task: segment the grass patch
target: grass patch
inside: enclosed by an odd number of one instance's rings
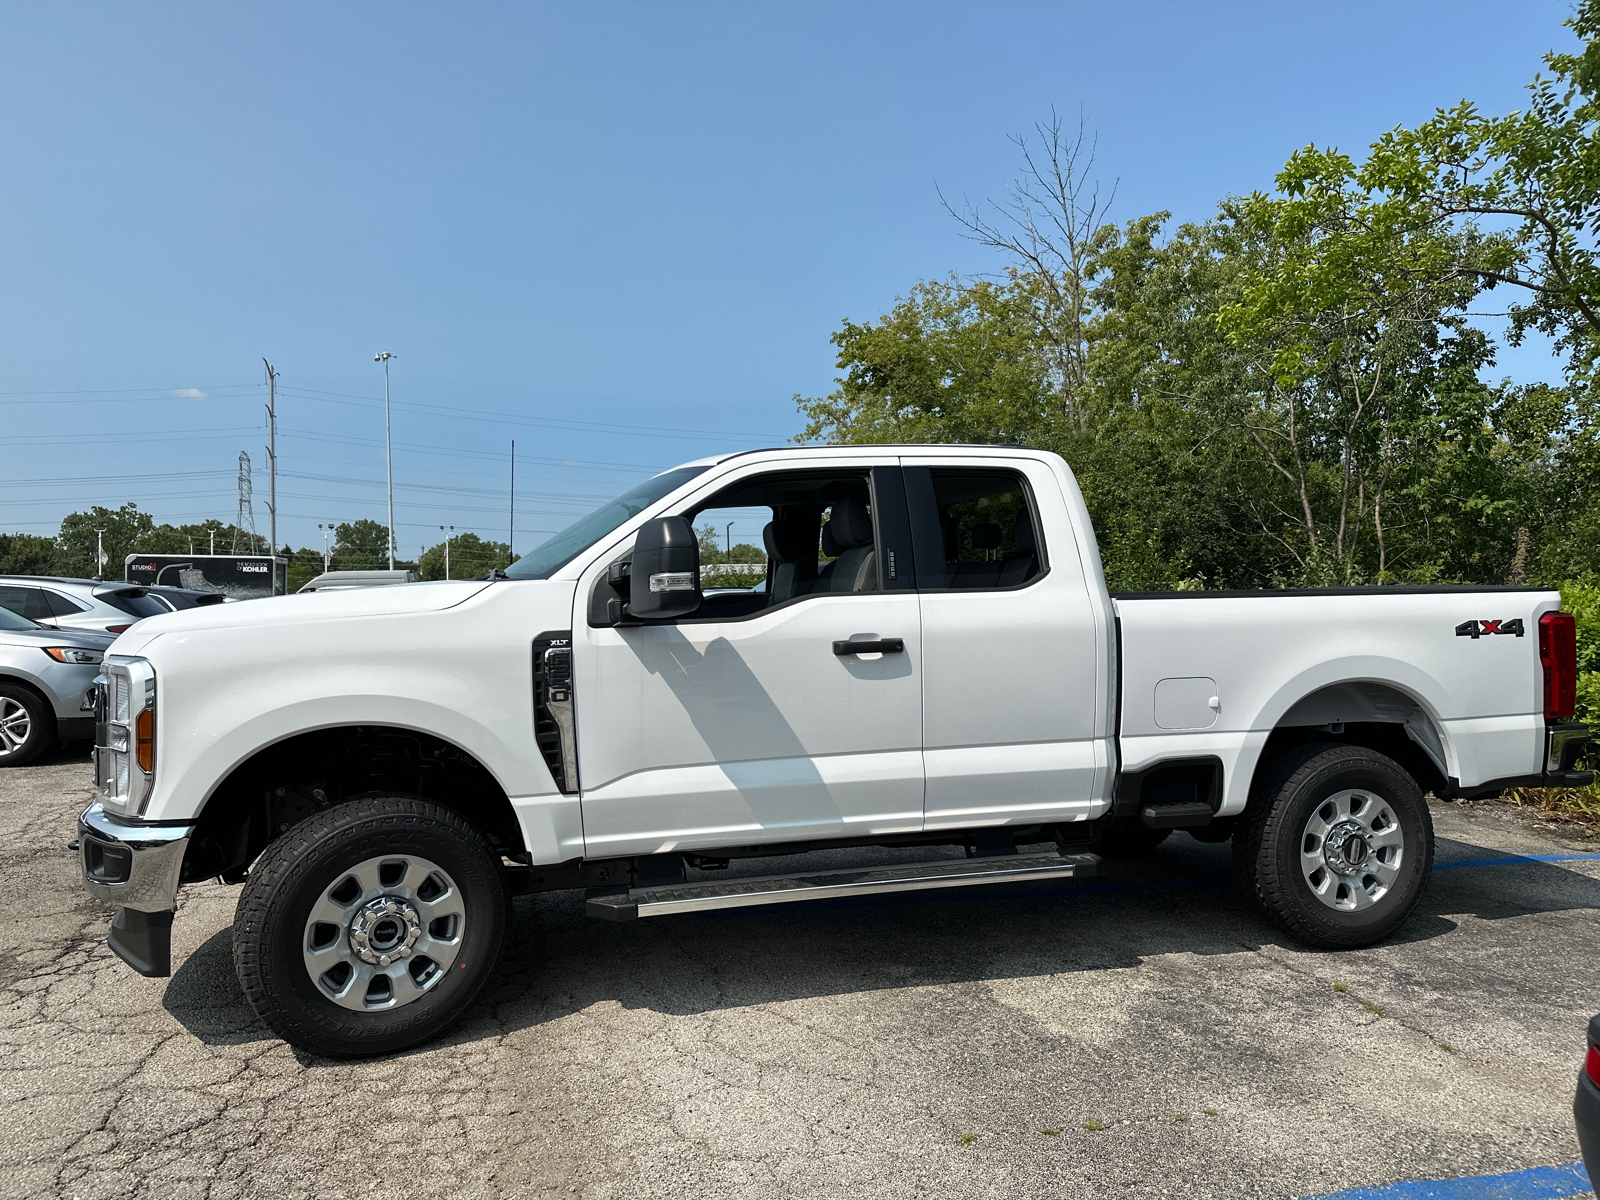
[[[1460,1054],[1459,1050],[1448,1043],[1443,1042],[1439,1043],[1442,1049],[1451,1054]]]
[[[1504,799],[1519,806],[1535,809],[1543,816],[1570,821],[1583,825],[1589,834],[1600,834],[1600,783],[1581,789],[1559,788],[1513,788],[1504,793]]]
[[[1174,1121],[1180,1123],[1187,1123],[1190,1119],[1187,1114],[1178,1113],[1174,1113],[1173,1116]]]
[[[1343,983],[1334,983],[1332,986],[1332,990],[1337,993],[1348,993],[1348,986]]]
[[[1205,1116],[1212,1118],[1219,1116],[1217,1110],[1209,1109],[1203,1110]]]
[[[1370,1013],[1381,1017],[1385,1011],[1385,1006],[1368,1002],[1363,1005],[1364,1009]]]
[[[1039,1131],[1040,1133],[1046,1136],[1055,1137],[1060,1135],[1062,1131],[1060,1128],[1044,1128]]]
[[[1084,1122],[1082,1128],[1087,1131],[1092,1132],[1097,1132],[1101,1131],[1105,1128],[1103,1124],[1097,1120],[1091,1120]]]
[[[976,1141],[978,1135],[974,1132],[968,1132],[961,1134],[958,1138],[958,1142],[962,1145],[971,1145]]]

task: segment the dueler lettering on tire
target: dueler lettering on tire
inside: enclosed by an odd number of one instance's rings
[[[458,1019],[479,993],[500,952],[508,910],[499,864],[479,831],[450,809],[413,797],[372,795],[345,802],[307,819],[268,847],[252,869],[241,895],[234,925],[234,962],[247,1002],[275,1033],[302,1049],[336,1058],[400,1050],[437,1035]]]
[[[1320,744],[1296,748],[1272,765],[1255,790],[1234,843],[1235,869],[1246,892],[1269,917],[1297,938],[1325,948],[1348,948],[1372,944],[1391,934],[1408,917],[1420,899],[1432,869],[1434,846],[1431,816],[1419,786],[1395,760],[1362,746]]]

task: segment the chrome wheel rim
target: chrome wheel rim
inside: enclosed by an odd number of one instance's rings
[[[465,910],[460,891],[447,873],[435,863],[416,855],[397,854],[371,858],[339,874],[317,899],[306,921],[303,944],[305,966],[319,994],[346,1009],[371,1012],[401,1007],[422,997],[443,979],[456,959],[465,930]]]
[[[1336,911],[1351,912],[1366,910],[1382,901],[1397,881],[1405,850],[1401,825],[1392,807],[1381,795],[1366,789],[1348,789],[1327,797],[1319,804],[1305,824],[1299,846],[1301,871],[1308,887],[1319,902]]]
[[[25,705],[10,697],[0,697],[0,759],[15,753],[25,745],[31,733],[31,717]]]

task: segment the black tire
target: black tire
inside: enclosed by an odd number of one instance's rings
[[[26,721],[26,735],[15,748],[8,749],[10,739],[0,739],[0,767],[13,767],[25,765],[37,759],[51,744],[55,736],[56,722],[49,704],[38,694],[27,687],[10,683],[0,683],[0,720],[7,720],[8,724]]]
[[[370,796],[354,799],[312,816],[272,843],[252,867],[239,900],[233,931],[234,964],[245,996],[257,1015],[277,1034],[298,1048],[329,1057],[361,1057],[397,1051],[435,1037],[456,1022],[482,989],[499,957],[508,917],[508,900],[499,863],[481,832],[455,812],[425,800],[400,796]],[[327,998],[307,967],[305,953],[313,907],[361,863],[390,856],[436,864],[458,891],[464,911],[453,957],[416,998],[387,1009],[359,1012]],[[426,967],[428,960],[420,955],[410,963]],[[348,930],[340,930],[340,948],[348,939]]]
[[[1264,769],[1233,841],[1234,866],[1244,892],[1268,917],[1298,939],[1321,948],[1340,949],[1368,946],[1388,936],[1410,916],[1428,884],[1434,860],[1434,837],[1430,811],[1416,781],[1396,761],[1366,747],[1325,743],[1297,747]],[[1366,907],[1341,910],[1319,897],[1313,886],[1314,862],[1327,861],[1325,843],[1317,845],[1308,823],[1335,809],[1337,798],[1350,791],[1369,794],[1396,819],[1401,848],[1398,866],[1389,871],[1393,879],[1375,900],[1362,900]],[[1363,879],[1380,883],[1378,875],[1365,875],[1357,867],[1351,877],[1322,873],[1324,894],[1355,904],[1354,887],[1371,894]],[[1302,868],[1302,854],[1312,861]]]

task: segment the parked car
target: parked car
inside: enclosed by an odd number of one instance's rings
[[[1577,1133],[1585,1168],[1592,1182],[1600,1179],[1600,1015],[1596,1015],[1589,1021],[1587,1033],[1587,1049],[1584,1067],[1580,1072],[1574,1106]]]
[[[161,585],[147,587],[148,595],[167,604],[172,611],[182,611],[187,609],[231,602],[238,602],[236,598],[216,592]]]
[[[140,619],[203,604],[219,602],[224,598],[200,599],[211,595],[177,588],[148,588],[138,585],[61,577],[0,576],[0,607],[51,628],[123,633]]]
[[[414,582],[414,574],[411,570],[397,569],[393,570],[346,570],[326,572],[315,577],[299,588],[296,594],[323,591],[394,585]]]
[[[1102,854],[1147,851],[1176,830],[1224,843],[1259,911],[1303,943],[1334,950],[1377,943],[1409,918],[1432,874],[1434,835],[1426,797],[1484,796],[1512,786],[1586,786],[1587,725],[1575,721],[1576,625],[1549,587],[1403,587],[1109,595],[1086,506],[1064,460],[1027,447],[875,446],[772,449],[710,458],[660,474],[548,540],[492,579],[351,590],[310,602],[286,597],[181,613],[124,634],[107,660],[96,756],[97,801],[79,819],[85,887],[118,909],[108,941],[139,972],[166,975],[178,888],[187,879],[244,880],[232,937],[243,993],[270,1029],[305,1050],[344,1056],[393,1052],[439,1033],[473,1003],[507,937],[508,894],[584,888],[589,916],[621,922],[729,907],[1076,877],[1093,873]],[[767,590],[704,594],[694,526],[704,512],[736,510],[769,525]],[[688,881],[687,872],[747,858],[870,845],[927,847],[933,860],[889,867]]]
[[[88,631],[62,631],[50,629],[0,607],[0,767],[20,766],[35,759],[54,742],[92,738],[94,731],[94,682],[101,670],[103,654],[115,636]]]

